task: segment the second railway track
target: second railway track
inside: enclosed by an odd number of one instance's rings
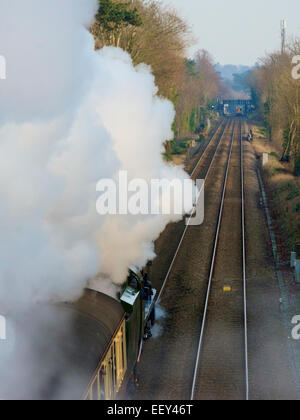
[[[158,258],[154,261],[150,276],[155,287],[160,290],[160,305],[163,311],[153,334],[155,338],[146,344],[138,369],[139,387],[134,390],[129,399],[172,400],[228,400],[269,399],[298,396],[294,384],[293,365],[289,363],[285,345],[278,346],[278,338],[281,334],[284,343],[286,332],[283,328],[274,305],[278,298],[278,286],[272,263],[268,261],[264,235],[265,229],[257,199],[256,159],[249,144],[244,142],[242,133],[246,130],[244,120],[236,118],[221,122],[214,135],[208,143],[197,165],[193,164],[193,179],[206,178],[205,189],[205,222],[201,225],[187,228],[183,222],[169,225],[159,240]]]
[[[240,124],[238,120],[228,119],[219,126],[193,171],[193,178],[205,178],[205,223],[199,226],[184,227],[179,244],[169,254],[172,260],[165,258],[164,266],[156,259],[160,271],[166,273],[157,286],[160,290],[159,301],[167,316],[162,323],[162,332],[158,341],[150,340],[146,347],[147,356],[142,359],[140,368],[147,379],[141,382],[136,398],[165,399],[217,399],[247,399],[246,380],[244,318],[243,253],[241,242],[243,228],[241,208],[242,204],[242,166]],[[216,237],[216,223],[220,221],[219,237],[216,248],[216,266],[211,277],[211,291],[207,292],[208,279],[210,278],[212,253]],[[222,200],[224,208],[220,219],[220,204]],[[174,241],[174,233],[171,229],[168,237]],[[224,293],[223,286],[230,287],[230,293]],[[161,254],[165,256],[171,241]],[[159,366],[159,373],[150,366]],[[199,342],[200,332],[202,336],[200,347]]]
[[[245,229],[244,188],[242,122],[240,121],[234,125],[224,181],[210,270],[207,286],[207,290],[193,379],[191,399],[209,399],[218,400],[249,399],[248,360],[247,314],[246,270]]]

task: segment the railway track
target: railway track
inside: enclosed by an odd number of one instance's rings
[[[191,395],[191,399],[222,399],[226,400],[239,399],[249,399],[248,346],[247,321],[246,259],[245,222],[244,189],[243,149],[242,134],[242,122],[234,124],[225,175],[211,262],[204,309],[194,371]]]
[[[205,149],[196,164],[193,170],[190,175],[192,179],[203,179],[205,183],[208,178],[216,156],[220,146],[221,142],[226,130],[230,125],[231,122],[224,120],[218,126],[216,131],[207,145]],[[158,296],[157,301],[159,303],[162,295],[166,286],[168,279],[181,247],[187,231],[189,227],[189,224],[187,224],[184,229],[179,241],[177,248],[174,254],[173,258],[169,267]]]
[[[294,395],[292,371],[284,378],[290,367],[285,361],[286,349],[283,345],[274,358],[273,347],[279,345],[273,335],[281,328],[276,311],[270,315],[270,309],[277,301],[277,283],[265,258],[263,240],[257,244],[257,233],[252,234],[253,224],[260,220],[260,215],[256,207],[256,189],[251,186],[256,181],[254,170],[249,163],[249,148],[242,140],[242,133],[245,129],[243,119],[229,119],[220,124],[192,172],[192,177],[206,179],[205,192],[205,223],[199,226],[185,227],[184,223],[171,225],[164,233],[161,250],[153,265],[156,271],[151,273],[153,283],[160,291],[158,313],[162,308],[164,315],[158,319],[157,329],[154,333],[155,339],[148,342],[138,369],[139,387],[129,399],[172,400],[236,400],[261,399],[262,395],[271,396]],[[265,306],[267,302],[269,332],[263,327],[256,311]],[[257,264],[263,264],[263,283],[257,275]],[[266,297],[260,300],[257,288],[263,292],[267,290]],[[249,347],[248,342],[247,301],[249,313]],[[269,277],[265,287],[265,272]],[[274,286],[273,295],[270,291],[269,285]],[[251,211],[245,211],[245,197],[247,206]],[[244,169],[245,171],[246,193],[244,187]],[[256,230],[262,231],[262,223]],[[251,253],[257,257],[254,262]],[[252,387],[249,394],[249,382]],[[278,368],[281,373],[278,377]]]
[[[193,179],[205,179],[205,223],[199,226],[182,226],[179,243],[170,251],[175,235],[171,225],[162,255],[166,260],[154,261],[157,265],[156,270],[165,273],[156,286],[160,291],[157,301],[168,315],[162,323],[163,333],[159,339],[159,347],[156,340],[148,342],[140,368],[146,380],[142,380],[137,394],[133,399],[145,398],[156,399],[247,399],[247,391],[246,366],[247,360],[244,328],[247,324],[244,316],[246,305],[245,277],[246,271],[242,264],[245,255],[242,251],[241,239],[244,228],[243,220],[244,216],[241,212],[243,189],[242,146],[240,140],[241,127],[235,119],[227,119],[220,124],[192,172]],[[150,366],[160,366],[159,376]],[[229,293],[222,292],[225,286],[232,288]],[[215,255],[214,268],[212,270],[212,255]],[[152,271],[152,277],[156,278],[156,273]],[[235,360],[230,360],[230,355],[234,356]],[[216,241],[216,228],[219,232]],[[169,252],[169,260],[165,255]],[[238,226],[232,226],[232,222]]]
[[[224,134],[225,130],[228,125],[228,121],[222,120],[218,126],[214,134],[206,146],[206,147],[200,157],[197,161],[193,169],[190,174],[191,178],[194,179],[197,177],[199,179],[203,179],[207,178],[208,172],[220,142],[222,137]]]
[[[248,346],[247,321],[246,259],[244,178],[242,129],[242,122],[230,121],[220,125],[192,172],[191,177],[195,179],[201,176],[207,181],[225,132],[232,126],[231,138],[224,177],[221,199],[214,241],[201,326],[200,336],[197,351],[190,399],[249,399]],[[184,231],[159,294],[158,301],[159,303],[165,290],[169,277],[182,246],[189,224]],[[233,231],[236,236],[231,242]],[[226,190],[230,184],[230,190],[228,194]]]
[[[166,279],[170,273],[170,269],[174,263],[174,255],[176,255],[181,245],[186,233],[185,219],[177,223],[170,224],[162,234],[156,241],[156,252],[157,256],[153,263],[150,275],[150,279],[158,290],[160,290],[162,284],[165,284]],[[206,145],[196,163],[193,162],[192,168],[189,171],[190,176],[194,179],[207,179],[208,172],[211,168],[212,163],[220,147],[220,142],[226,131],[231,123],[228,119],[223,119],[217,127],[213,135]]]

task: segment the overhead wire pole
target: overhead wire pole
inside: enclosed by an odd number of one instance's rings
[[[286,35],[287,23],[286,19],[283,19],[281,22],[281,53],[283,54],[285,53],[286,45]]]

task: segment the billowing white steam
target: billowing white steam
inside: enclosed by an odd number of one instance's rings
[[[130,57],[120,49],[106,48],[99,53],[94,51],[94,42],[86,27],[92,20],[98,5],[97,0],[0,0],[0,54],[6,57],[8,79],[0,81],[0,283],[1,298],[8,302],[72,298],[80,292],[88,279],[102,272],[118,284],[124,280],[128,266],[132,264],[142,265],[153,256],[153,241],[172,218],[164,216],[118,216],[100,217],[96,211],[96,184],[100,178],[116,178],[119,169],[127,170],[130,178],[188,178],[181,169],[168,166],[162,160],[162,143],[170,136],[174,112],[171,103],[156,96],[155,80],[146,66],[133,67]]]

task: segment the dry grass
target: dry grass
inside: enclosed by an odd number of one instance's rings
[[[269,162],[264,167],[264,174],[269,177],[280,176],[282,177],[283,176],[284,168],[282,164],[279,161],[272,157],[269,157]]]
[[[280,151],[275,144],[269,141],[265,138],[261,139],[257,134],[254,144],[256,152],[260,157],[264,153],[270,153],[269,162],[264,168],[264,178],[268,188],[272,195],[271,206],[284,237],[286,243],[289,250],[293,250],[296,243],[300,242],[300,179],[294,176],[289,165],[279,161]],[[256,128],[255,133],[258,133],[258,128]]]
[[[175,165],[184,165],[186,159],[186,155],[184,154],[182,155],[172,155],[172,160]]]

